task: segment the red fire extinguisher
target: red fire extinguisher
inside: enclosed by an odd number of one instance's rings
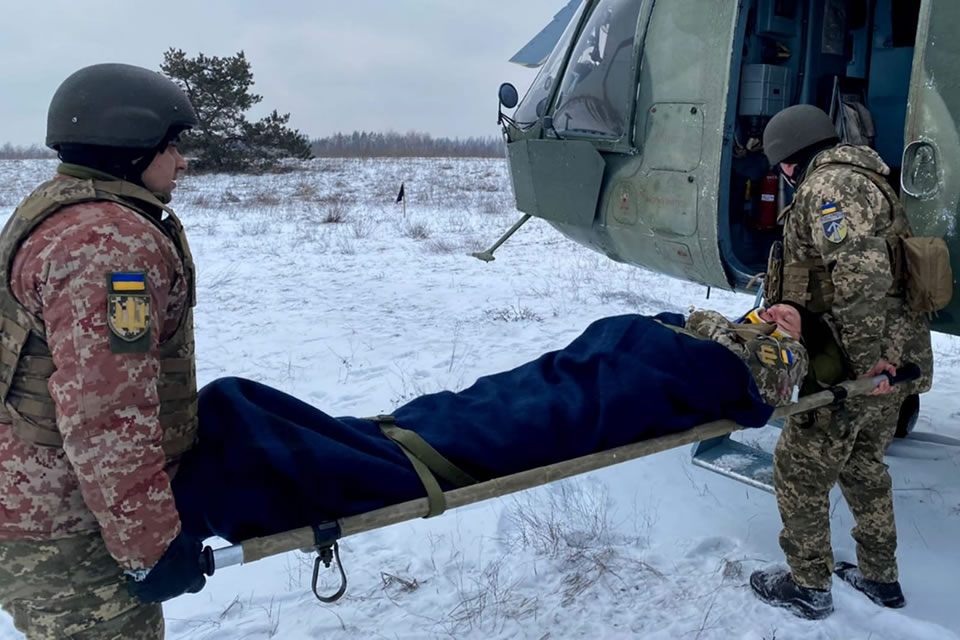
[[[775,228],[777,224],[778,208],[778,195],[780,175],[775,171],[771,171],[763,178],[761,190],[759,209],[757,219],[757,226],[761,229],[771,229]]]

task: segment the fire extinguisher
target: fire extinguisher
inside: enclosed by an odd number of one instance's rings
[[[776,227],[778,214],[778,196],[780,175],[775,171],[770,171],[764,178],[762,183],[759,209],[757,219],[757,226],[761,229],[772,229]]]

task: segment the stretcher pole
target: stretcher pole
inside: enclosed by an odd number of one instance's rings
[[[539,486],[702,440],[724,436],[742,428],[730,420],[718,420],[679,432],[493,479],[443,493],[447,508],[455,508]],[[248,563],[293,550],[329,547],[338,539],[426,516],[429,512],[428,498],[424,497],[360,514],[315,527],[305,527],[273,535],[250,539],[234,545],[217,549],[205,548],[201,561],[206,575],[212,575],[216,569]],[[866,395],[885,379],[895,384],[917,379],[921,373],[916,365],[904,365],[895,376],[883,375],[841,383],[824,391],[799,398],[797,402],[775,410],[771,419],[783,418],[841,402],[848,398]]]

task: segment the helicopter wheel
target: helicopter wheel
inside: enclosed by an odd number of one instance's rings
[[[911,394],[906,397],[901,405],[895,435],[896,438],[906,438],[913,430],[917,422],[919,414],[920,402],[918,394]]]

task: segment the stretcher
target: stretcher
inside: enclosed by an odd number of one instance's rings
[[[328,603],[338,600],[346,591],[347,579],[339,554],[338,541],[343,538],[411,520],[436,515],[436,508],[426,496],[368,512],[272,535],[249,539],[233,545],[217,548],[205,547],[199,559],[203,572],[210,577],[219,569],[245,564],[294,550],[316,552],[312,581],[313,594],[321,601]],[[442,493],[443,509],[452,509],[546,484],[631,460],[693,443],[718,441],[743,428],[729,420],[717,420],[687,430],[536,468],[447,491]],[[875,377],[845,382],[820,392],[802,397],[796,402],[774,410],[771,422],[823,407],[840,404],[847,399],[868,394],[885,379],[895,385],[917,379],[921,374],[916,365],[904,365],[895,377],[884,373]],[[329,569],[335,561],[342,582],[335,593],[327,595],[318,594],[317,585],[321,564]]]

